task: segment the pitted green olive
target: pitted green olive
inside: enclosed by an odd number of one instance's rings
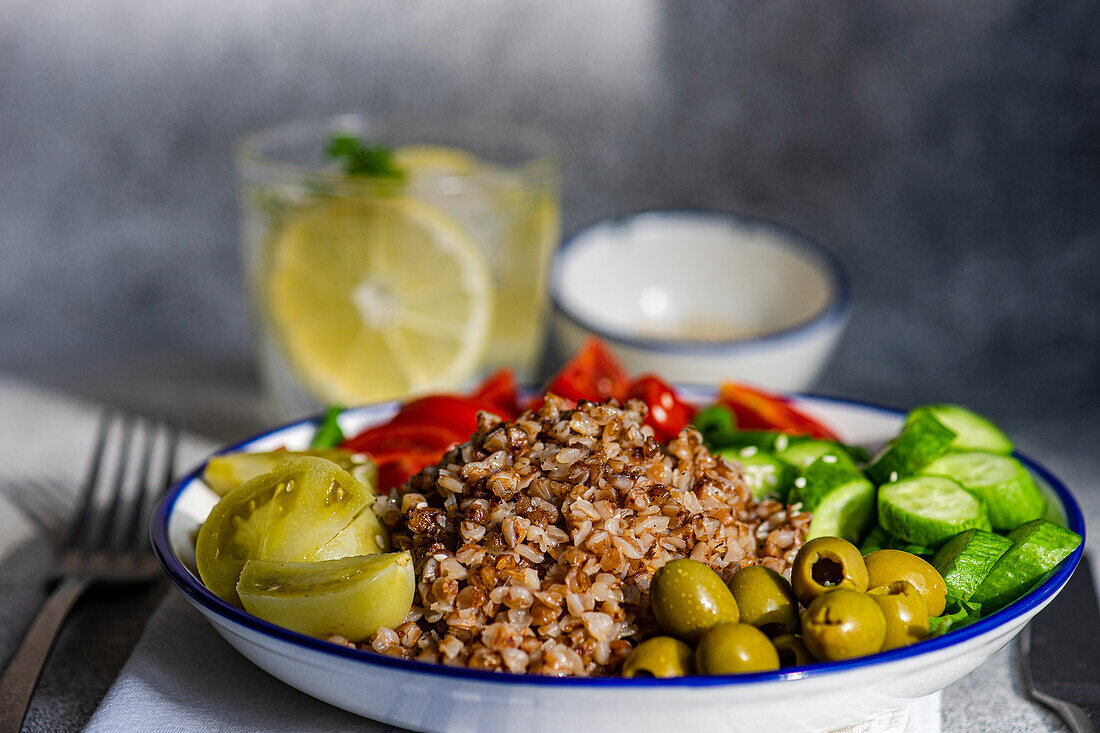
[[[792,586],[799,601],[805,606],[810,605],[814,599],[829,591],[840,588],[863,592],[868,589],[868,573],[864,561],[857,548],[846,540],[836,537],[820,537],[807,542],[798,552],[792,568]]]
[[[924,600],[929,617],[939,616],[944,612],[946,603],[946,585],[940,573],[929,563],[916,555],[899,550],[883,549],[868,554],[864,559],[868,574],[868,588],[885,586],[897,581],[908,581]]]
[[[917,589],[909,581],[899,580],[886,585],[879,586],[868,591],[868,596],[874,600],[882,610],[886,620],[886,633],[883,651],[907,646],[928,637],[929,631],[929,616],[925,603]]]
[[[803,640],[811,653],[821,661],[834,661],[856,658],[876,653],[882,649],[886,634],[886,619],[880,606],[867,594],[844,588],[826,592],[815,599],[803,614],[801,623]]]
[[[659,626],[665,633],[693,644],[710,628],[722,622],[735,623],[739,620],[738,607],[730,590],[718,575],[709,567],[702,563],[688,559],[676,559],[667,563],[654,574],[650,588],[651,607]]]
[[[779,660],[777,651],[765,634],[755,627],[744,623],[721,623],[712,628],[700,639],[695,654],[696,667],[699,673],[708,675],[735,674],[773,670],[779,669]]]
[[[741,622],[755,626],[769,636],[794,633],[799,629],[798,602],[791,586],[782,575],[762,565],[751,565],[740,569],[731,577],[729,587],[737,604]]]
[[[771,639],[778,653],[781,667],[801,666],[815,663],[817,661],[810,652],[801,636],[794,634],[784,634]]]
[[[622,676],[627,678],[642,677],[669,678],[690,675],[694,670],[692,649],[679,640],[665,636],[657,636],[649,639],[638,645],[627,659],[622,668]]]

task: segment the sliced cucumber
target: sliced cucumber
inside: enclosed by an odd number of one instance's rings
[[[968,601],[987,576],[997,561],[1012,545],[1012,541],[1002,536],[984,530],[972,529],[957,535],[946,542],[936,553],[931,562],[943,578],[948,590],[948,596],[956,601]]]
[[[826,453],[811,463],[805,470],[803,475],[795,480],[795,487],[792,491],[792,500],[802,501],[803,509],[813,513],[807,539],[824,536],[837,536],[857,544],[874,522],[875,498],[875,487],[858,469],[846,454]]]
[[[755,500],[770,499],[786,501],[790,489],[798,473],[794,466],[768,453],[750,447],[740,450],[730,449],[722,450],[719,454],[727,459],[740,462],[744,469],[744,478]]]
[[[1018,527],[1006,536],[1014,543],[999,559],[973,594],[971,600],[982,605],[983,611],[987,613],[1000,609],[1024,595],[1048,573],[1075,550],[1082,540],[1080,535],[1042,519],[1037,519]]]
[[[1026,522],[1043,517],[1045,510],[1045,500],[1028,471],[1020,462],[1011,457],[982,452],[951,453],[934,461],[923,469],[922,474],[944,476],[957,482],[986,503],[992,529],[1000,531],[1008,531]]]
[[[866,469],[867,474],[876,484],[890,483],[916,475],[924,466],[948,452],[956,434],[941,422],[929,411],[915,410],[900,434],[883,448]]]
[[[981,604],[964,601],[954,601],[953,606],[949,608],[949,612],[931,619],[929,629],[931,637],[940,636],[948,632],[962,627],[978,620],[981,616]]]
[[[778,449],[776,454],[780,458],[802,470],[824,455],[844,456],[854,469],[854,462],[844,446],[836,442],[820,440],[809,439],[791,443],[786,449]]]
[[[879,522],[887,531],[906,542],[929,547],[936,547],[960,532],[974,528],[989,529],[988,514],[983,503],[952,480],[935,476],[922,476],[885,485],[879,490],[878,499]]]
[[[785,450],[791,445],[814,440],[804,436],[793,436],[789,434],[777,431],[754,431],[737,431],[724,436],[721,448],[726,449],[740,450],[754,448],[761,451],[776,453]]]
[[[936,550],[927,546],[912,544],[890,534],[880,525],[876,525],[867,536],[860,548],[860,553],[865,556],[880,549],[890,549],[899,550],[920,556],[932,556]]]
[[[917,408],[908,414],[907,423],[919,413],[925,411],[929,412],[941,423],[955,432],[956,436],[951,445],[952,450],[963,452],[968,451],[980,451],[1007,455],[1013,452],[1013,444],[1003,431],[986,418],[981,416],[962,406],[951,404],[935,404]]]

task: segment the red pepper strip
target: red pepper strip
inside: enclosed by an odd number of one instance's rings
[[[512,419],[519,415],[520,411],[518,390],[513,372],[509,369],[504,368],[489,376],[470,397],[471,400],[497,407],[497,414],[506,419]]]
[[[343,447],[354,451],[368,453],[379,469],[379,490],[385,494],[425,467],[437,463],[447,449],[465,438],[449,429],[439,426],[420,423],[398,424],[388,423],[368,429],[344,442]]]
[[[450,395],[434,395],[421,398],[404,405],[392,419],[389,425],[422,425],[439,427],[449,431],[458,437],[460,441],[467,440],[477,428],[477,415],[482,411],[487,411],[498,415],[504,419],[511,419],[513,415],[505,414],[494,404],[488,402]]]
[[[627,374],[621,365],[602,341],[595,337],[590,336],[579,350],[550,383],[546,390],[573,401],[586,400],[596,402],[603,402],[610,398],[622,399],[626,396],[629,385]]]
[[[728,407],[735,413],[738,430],[777,430],[791,434],[802,435],[840,442],[834,431],[794,408],[786,398],[733,383],[724,383],[720,388],[718,401]]]
[[[627,397],[642,399],[648,407],[646,423],[653,427],[658,442],[665,443],[674,439],[695,415],[695,409],[680,399],[672,387],[655,375],[645,375],[633,380]]]

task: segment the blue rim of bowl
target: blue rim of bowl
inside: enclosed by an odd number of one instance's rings
[[[771,220],[722,211],[686,208],[642,211],[599,220],[576,230],[563,240],[554,255],[549,281],[549,297],[554,310],[579,329],[597,335],[610,342],[641,350],[665,353],[708,353],[723,354],[769,346],[809,335],[816,331],[843,324],[851,309],[850,285],[845,269],[835,256],[816,241],[787,226]],[[605,227],[621,228],[639,220],[662,219],[691,219],[722,223],[732,228],[757,227],[772,232],[825,272],[830,286],[830,297],[824,308],[808,318],[791,326],[772,332],[725,340],[669,339],[650,338],[627,333],[590,322],[579,315],[565,304],[560,296],[561,273],[567,252],[593,231]]]
[[[914,645],[852,660],[794,667],[787,670],[736,675],[692,676],[668,679],[605,677],[553,677],[484,671],[395,658],[367,651],[347,648],[274,625],[229,604],[212,593],[192,574],[172,550],[168,540],[168,522],[177,501],[184,490],[201,475],[205,462],[176,483],[159,504],[151,522],[152,542],[155,554],[173,584],[193,602],[228,621],[309,651],[389,669],[466,681],[491,681],[499,684],[593,688],[681,687],[702,688],[816,678],[908,659],[953,647],[993,631],[1026,614],[1050,599],[1066,584],[1082,557],[1085,545],[1085,523],[1079,505],[1066,486],[1045,467],[1024,455],[1015,452],[1016,457],[1042,478],[1057,496],[1065,513],[1068,527],[1082,536],[1082,543],[1045,580],[1023,597],[988,617],[939,637],[931,638]],[[902,411],[876,404],[806,393],[795,393],[795,397],[878,411],[899,418],[905,416]],[[317,416],[277,427],[221,449],[214,455],[232,452],[276,433],[301,426],[319,424],[321,417]],[[349,413],[378,413],[379,417],[391,413],[396,403],[390,402],[350,409]],[[712,399],[714,391],[685,386],[682,391],[693,398]]]

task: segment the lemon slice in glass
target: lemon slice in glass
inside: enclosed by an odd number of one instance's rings
[[[273,243],[267,281],[268,311],[275,331],[280,335],[291,364],[306,387],[320,399],[348,404],[387,400],[418,392],[454,386],[472,377],[484,352],[490,328],[492,291],[488,266],[476,243],[447,214],[423,202],[406,196],[320,199],[291,216]]]
[[[471,175],[484,171],[485,165],[476,155],[461,149],[437,145],[418,144],[403,146],[394,150],[393,157],[396,165],[410,173],[412,177],[457,176]]]

